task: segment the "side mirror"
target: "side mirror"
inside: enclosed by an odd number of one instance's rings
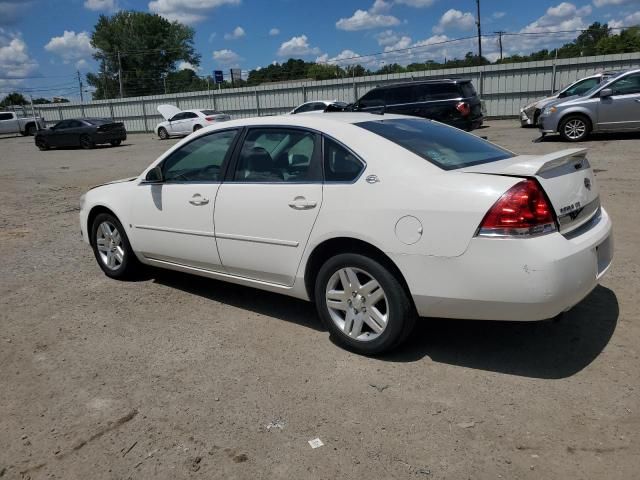
[[[145,178],[145,182],[152,183],[159,183],[163,182],[163,177],[162,170],[160,166],[157,166],[150,170],[149,170]]]
[[[613,94],[613,90],[610,88],[604,88],[606,89],[602,89],[599,94],[600,98],[602,98],[611,97]]]
[[[563,93],[559,93],[557,96],[557,98],[563,98],[567,96],[567,93],[565,92],[561,92]]]

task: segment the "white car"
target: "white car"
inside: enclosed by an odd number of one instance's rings
[[[132,276],[139,263],[168,268],[314,301],[331,335],[345,347],[366,354],[376,354],[397,346],[408,334],[417,316],[524,321],[548,319],[570,309],[588,295],[608,269],[612,259],[612,223],[600,202],[596,181],[583,148],[542,155],[519,156],[464,131],[432,121],[413,117],[359,113],[335,113],[323,115],[266,117],[235,120],[204,129],[173,146],[138,176],[92,188],[81,198],[80,223],[84,241],[91,245],[100,268],[112,279]]]
[[[317,113],[321,113],[325,111],[328,106],[333,105],[337,106],[339,108],[343,108],[347,106],[347,103],[334,100],[317,100],[303,103],[289,112],[289,114]]]
[[[208,109],[200,109],[182,110],[172,105],[167,104],[158,106],[157,111],[167,120],[158,124],[155,128],[155,132],[162,140],[167,139],[172,136],[185,136],[202,128],[221,122],[231,120],[229,115]]]

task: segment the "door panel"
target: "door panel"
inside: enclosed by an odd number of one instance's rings
[[[635,73],[623,77],[608,86],[612,91],[613,95],[609,97],[599,98],[598,107],[598,127],[602,130],[617,130],[636,129],[640,128],[640,73]]]

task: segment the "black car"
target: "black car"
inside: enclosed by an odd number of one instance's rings
[[[365,94],[351,107],[355,111],[379,111],[383,108],[385,112],[419,117],[436,120],[466,130],[470,130],[480,127],[483,122],[482,105],[470,80],[452,79],[441,79],[437,80],[415,81],[376,87]]]
[[[46,150],[52,147],[69,147],[78,146],[86,149],[90,149],[99,144],[110,144],[113,146],[118,146],[128,137],[123,122],[114,122],[110,119],[98,118],[81,118],[64,120],[47,129],[37,131],[35,135],[35,144],[41,150]]]

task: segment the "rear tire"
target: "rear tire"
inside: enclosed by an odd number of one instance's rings
[[[106,275],[111,278],[123,280],[133,278],[139,269],[139,263],[130,245],[128,238],[122,225],[116,217],[108,213],[101,213],[96,216],[91,227],[91,243],[95,257],[100,267]]]
[[[90,136],[85,134],[80,137],[80,146],[84,149],[90,149],[94,148],[95,144],[93,141]]]
[[[349,253],[337,255],[327,260],[318,272],[314,289],[316,306],[320,317],[329,331],[331,338],[338,344],[351,351],[366,355],[375,355],[387,352],[400,345],[412,330],[417,316],[412,301],[399,279],[378,261],[362,255]]]
[[[158,131],[158,135],[161,140],[165,140],[169,138],[169,135],[167,131],[164,127],[160,127]]]
[[[591,123],[584,115],[569,115],[561,121],[558,131],[564,140],[572,142],[577,142],[585,140],[589,135],[591,128]]]
[[[26,128],[26,135],[29,136],[34,136],[37,130],[36,126],[33,124],[28,124]]]
[[[196,124],[193,128],[193,132],[195,132],[201,129],[202,127],[203,129],[202,125]]]

